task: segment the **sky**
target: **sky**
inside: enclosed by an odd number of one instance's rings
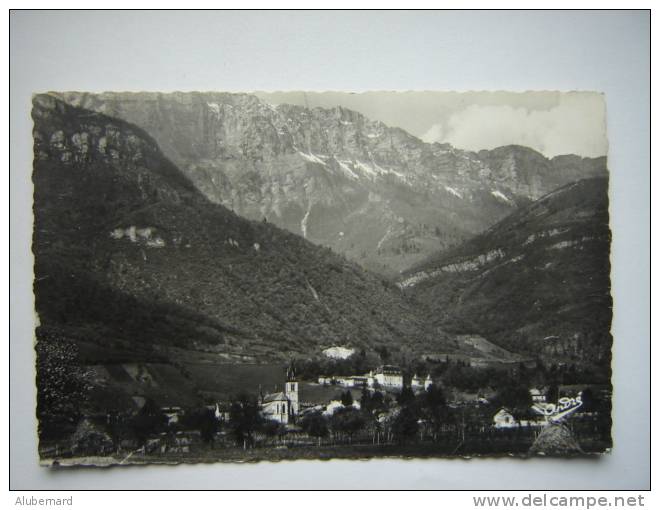
[[[555,92],[551,91],[517,92],[371,92],[357,93],[335,92],[254,92],[262,99],[272,104],[288,103],[318,107],[331,107],[339,105],[358,111],[368,117],[403,129],[427,142],[449,143],[458,148],[475,151],[513,144],[528,146],[549,157],[564,154],[575,154],[588,157],[607,155],[605,95],[595,92]]]

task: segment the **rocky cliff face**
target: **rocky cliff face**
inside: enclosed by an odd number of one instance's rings
[[[507,147],[476,153],[462,151],[445,144],[427,144],[400,129],[390,127],[343,108],[323,109],[286,105],[272,106],[248,94],[210,93],[105,93],[101,94],[69,93],[57,95],[67,103],[126,120],[145,129],[205,196],[247,218],[272,222],[319,244],[326,245],[373,270],[392,275],[410,267],[437,250],[451,247],[487,228],[523,204],[575,179],[606,174],[604,158],[593,160],[569,156],[549,160],[534,151],[520,147]]]

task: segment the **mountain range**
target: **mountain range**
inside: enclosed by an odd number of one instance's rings
[[[219,93],[66,93],[56,95],[68,104],[130,122],[149,133],[164,153],[206,198],[252,220],[265,220],[342,254],[366,268],[393,278],[436,252],[453,247],[482,232],[512,212],[564,184],[586,177],[606,176],[606,158],[582,158],[573,154],[549,159],[534,150],[519,146],[507,146],[488,151],[469,152],[441,143],[428,144],[400,129],[370,120],[360,113],[340,107],[325,109],[282,104],[273,106],[250,94]]]
[[[251,221],[210,200],[162,153],[154,139],[142,129],[128,122],[67,104],[52,95],[36,95],[33,100],[34,138],[34,236],[36,308],[42,328],[51,328],[83,345],[93,356],[157,358],[173,348],[211,351],[227,361],[285,360],[344,343],[367,351],[384,345],[395,351],[448,347],[450,337],[428,332],[425,319],[395,284],[367,270],[324,247],[317,246],[266,221]]]
[[[556,157],[551,160],[528,148],[512,146],[474,153],[439,144],[427,144],[397,128],[391,128],[343,108],[326,109],[267,104],[250,95],[214,93],[126,94],[37,94],[33,101],[34,136],[35,298],[41,325],[76,341],[91,362],[106,359],[171,360],[175,351],[204,351],[226,362],[281,361],[318,354],[328,347],[344,346],[372,352],[382,348],[410,357],[432,352],[478,356],[487,351],[512,360],[536,357],[609,367],[611,314],[607,174],[605,158]]]

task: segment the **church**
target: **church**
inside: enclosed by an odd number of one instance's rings
[[[260,405],[262,416],[266,419],[273,420],[285,425],[295,422],[295,419],[299,412],[299,382],[296,380],[295,371],[292,363],[287,370],[284,391],[265,395],[261,397]]]

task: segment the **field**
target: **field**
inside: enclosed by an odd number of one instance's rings
[[[162,406],[178,406],[185,407],[198,405],[199,401],[194,383],[186,378],[177,368],[171,365],[162,363],[108,363],[108,364],[88,366],[90,377],[94,382],[96,387],[101,388],[108,392],[114,393],[117,398],[132,396],[143,396],[151,398],[158,404]],[[126,404],[117,404],[122,407]]]
[[[184,366],[190,375],[191,379],[202,393],[218,400],[226,400],[241,392],[246,392],[257,396],[260,390],[267,393],[283,390],[285,379],[285,367],[278,364],[216,364],[196,362],[185,362]]]
[[[140,395],[154,398],[161,406],[173,406],[192,407],[200,404],[200,395],[207,404],[216,401],[226,401],[242,392],[254,395],[283,391],[285,380],[286,366],[279,364],[238,364],[218,363],[216,355],[201,352],[181,358],[176,365],[165,363],[126,363],[112,362],[88,366],[92,379],[101,386],[128,396]],[[340,386],[326,386],[311,382],[301,382],[299,396],[300,402],[326,403],[338,396],[347,389]],[[360,399],[363,390],[357,388],[350,389],[355,401]]]
[[[185,368],[190,374],[191,379],[203,394],[221,401],[229,399],[242,391],[255,395],[283,391],[285,380],[285,366],[277,364],[222,364],[200,363],[185,363]],[[299,397],[301,402],[326,403],[340,395],[346,389],[339,386],[326,386],[311,382],[300,382]],[[350,390],[355,400],[359,400],[362,393],[361,389],[354,388]]]

